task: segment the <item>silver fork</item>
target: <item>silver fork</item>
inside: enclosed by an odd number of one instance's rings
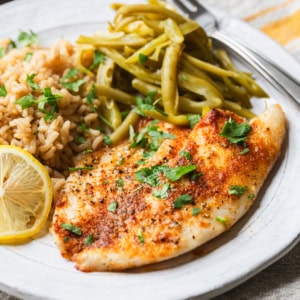
[[[279,66],[266,57],[262,55],[253,49],[251,49],[240,41],[238,41],[225,33],[219,30],[219,22],[217,18],[208,11],[196,0],[173,0],[174,3],[185,13],[192,19],[200,23],[201,25],[212,39],[222,44],[226,47],[231,50],[250,65],[276,88],[280,88],[300,105],[300,81],[290,74],[288,73]]]

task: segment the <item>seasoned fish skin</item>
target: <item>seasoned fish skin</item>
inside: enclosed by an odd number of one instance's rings
[[[121,270],[158,262],[177,256],[193,249],[217,236],[229,228],[248,211],[253,203],[260,188],[279,155],[285,133],[285,115],[279,105],[272,105],[261,115],[251,121],[251,130],[246,141],[249,153],[242,154],[244,146],[240,144],[234,144],[220,135],[225,122],[232,119],[239,123],[246,121],[231,112],[220,110],[211,110],[192,130],[180,128],[164,123],[159,124],[161,130],[175,135],[176,139],[166,139],[155,154],[142,167],[135,163],[142,158],[143,149],[130,147],[130,142],[126,141],[113,148],[107,148],[85,156],[78,165],[93,165],[93,170],[75,172],[70,175],[57,201],[53,220],[52,231],[56,243],[64,257],[75,262],[76,268],[82,271],[96,271]],[[171,182],[172,188],[168,192],[168,198],[162,199],[153,196],[153,190],[162,188],[137,181],[134,174],[138,169],[161,165],[172,167],[182,166],[194,164],[199,175],[194,181],[187,175],[179,180]],[[193,202],[180,208],[174,208],[174,202],[177,197],[189,193]],[[228,193],[230,186],[244,186],[248,188],[243,195],[232,195]],[[63,223],[71,224],[81,229],[82,233],[80,236],[61,228]],[[112,202],[117,202],[117,207],[114,212],[108,211],[108,205]],[[183,150],[191,154],[191,160],[179,154]],[[193,216],[192,208],[199,208],[200,212]],[[162,175],[160,179],[161,184],[169,181]],[[118,165],[119,157],[124,158],[124,164]],[[122,179],[122,186],[118,185],[118,179]],[[93,236],[92,240],[87,244],[87,238]]]

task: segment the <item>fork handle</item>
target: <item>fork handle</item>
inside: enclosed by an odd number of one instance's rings
[[[212,34],[212,38],[213,38],[222,43],[243,59],[246,59],[248,63],[272,84],[276,88],[280,88],[295,101],[300,105],[300,85],[299,81],[286,72],[281,68],[267,59],[240,43],[233,39],[229,36],[219,31]]]

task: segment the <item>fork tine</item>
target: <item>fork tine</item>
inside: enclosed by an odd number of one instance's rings
[[[205,8],[196,0],[189,0],[190,7],[184,2],[184,0],[173,0],[174,3],[184,12],[188,14],[190,18],[193,18],[198,16],[207,12]],[[190,6],[191,6],[195,9],[191,9]]]

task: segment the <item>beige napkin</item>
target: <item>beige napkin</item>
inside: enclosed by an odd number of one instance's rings
[[[300,62],[300,0],[201,0],[203,3],[219,9],[231,15],[242,19],[265,33],[282,45]]]

